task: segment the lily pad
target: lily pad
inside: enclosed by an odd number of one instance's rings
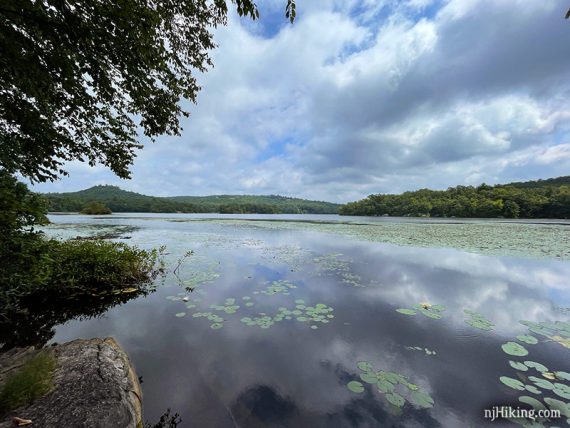
[[[360,374],[360,377],[364,382],[372,384],[376,384],[378,381],[378,379],[375,373],[371,372],[368,372]]]
[[[223,324],[221,323],[215,323],[211,324],[210,328],[213,329],[219,329],[223,327]]]
[[[417,313],[415,310],[403,308],[399,308],[401,309],[396,309],[396,311],[402,314],[409,315],[416,315]]]
[[[379,380],[377,383],[377,387],[379,391],[379,392],[384,393],[393,392],[395,388],[395,386],[391,383],[385,380]]]
[[[548,405],[551,409],[555,410],[559,410],[561,414],[567,417],[570,417],[570,404],[559,400],[554,398],[547,397],[543,399]]]
[[[554,385],[549,381],[545,379],[532,376],[529,376],[529,380],[533,382],[537,387],[544,389],[550,390],[554,389]]]
[[[180,312],[176,314],[176,317],[184,317],[186,314],[186,312]]]
[[[356,365],[360,370],[366,372],[370,372],[373,370],[372,366],[369,362],[365,361],[358,361]]]
[[[555,374],[556,378],[564,380],[570,381],[570,373],[569,373],[562,371],[556,371]]]
[[[529,344],[536,344],[538,343],[538,339],[535,337],[531,335],[520,335],[516,338],[520,341]]]
[[[536,410],[546,410],[546,408],[543,403],[536,399],[532,397],[526,396],[522,396],[518,398],[520,402],[528,404],[534,408]]]
[[[424,392],[418,391],[413,391],[410,395],[410,401],[414,404],[422,408],[429,408],[433,407],[434,403],[434,401],[432,397],[428,394]]]
[[[402,407],[404,405],[405,401],[405,400],[402,396],[395,392],[391,392],[393,393],[387,393],[385,396],[388,402],[398,407]]]
[[[557,395],[563,398],[570,400],[570,386],[564,384],[558,383],[554,383],[554,387],[552,391]]]
[[[364,387],[362,383],[357,381],[350,381],[349,383],[348,381],[347,387],[349,390],[355,393],[361,393],[364,391]]]
[[[537,362],[531,361],[525,361],[524,364],[530,368],[533,368],[540,372],[548,372],[548,368],[541,364]]]
[[[501,376],[499,379],[502,383],[511,388],[517,390],[521,390],[521,391],[525,389],[525,385],[520,381],[506,376]]]
[[[524,356],[528,355],[528,351],[522,346],[514,342],[508,342],[504,344],[503,343],[502,348],[504,352],[510,355],[517,356]]]
[[[532,385],[525,385],[525,389],[530,392],[534,394],[542,394],[541,391],[534,386]]]
[[[524,372],[528,371],[528,367],[524,364],[519,362],[517,362],[510,360],[509,363],[513,368],[520,371],[524,371]]]

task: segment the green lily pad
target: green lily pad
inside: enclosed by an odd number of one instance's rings
[[[543,399],[548,405],[550,409],[556,410],[560,410],[561,415],[568,417],[570,417],[570,404],[559,400],[554,398],[547,397]]]
[[[361,393],[364,391],[364,387],[362,383],[357,381],[350,381],[349,383],[348,381],[347,387],[349,390],[355,393]]]
[[[489,321],[481,319],[471,318],[473,319],[468,319],[464,322],[471,326],[478,329],[488,331],[493,330],[493,328],[494,324]]]
[[[541,391],[534,386],[532,385],[525,385],[525,389],[530,392],[534,394],[542,394]]]
[[[410,401],[417,406],[421,408],[429,408],[433,407],[434,403],[434,401],[432,397],[428,394],[424,392],[418,391],[412,391],[410,395]]]
[[[385,372],[381,371],[378,375],[380,379],[383,379],[395,385],[399,383],[401,377],[397,374],[392,372]]]
[[[532,397],[526,396],[522,396],[518,398],[520,402],[525,403],[530,405],[536,410],[546,410],[546,407],[541,402],[536,399]]]
[[[563,398],[570,400],[570,386],[564,384],[558,383],[554,383],[554,387],[552,391],[557,395]]]
[[[391,383],[385,380],[379,380],[377,383],[377,387],[379,391],[379,392],[384,393],[393,392],[395,388],[395,386]]]
[[[517,362],[510,360],[509,363],[513,368],[520,371],[524,371],[524,372],[528,371],[528,367],[524,364],[519,362]]]
[[[570,381],[570,373],[569,373],[562,371],[556,371],[555,374],[555,376],[559,379]]]
[[[434,312],[426,311],[421,311],[423,315],[424,315],[430,318],[435,319],[441,319],[442,317],[443,316],[439,314]]]
[[[531,335],[520,335],[516,338],[520,341],[529,344],[536,344],[538,343],[538,339]]]
[[[375,373],[371,372],[368,372],[360,374],[360,377],[364,382],[372,384],[376,384],[378,381],[378,379]]]
[[[525,361],[524,364],[530,368],[533,368],[540,372],[547,372],[548,370],[548,368],[541,364],[537,362],[531,361]]]
[[[404,405],[405,401],[405,400],[402,396],[395,392],[391,392],[393,393],[387,393],[385,396],[386,400],[392,404],[398,407],[402,407]]]
[[[504,352],[510,355],[517,356],[524,356],[528,355],[528,351],[522,346],[514,342],[508,342],[504,344],[503,343],[502,348]]]
[[[373,370],[372,366],[369,362],[365,361],[358,361],[356,365],[359,370],[366,372],[370,372]]]
[[[210,328],[213,329],[219,329],[223,327],[223,324],[221,323],[215,323],[211,324]]]
[[[533,382],[537,387],[544,389],[550,390],[554,389],[554,385],[549,381],[545,379],[532,376],[529,376],[529,380]]]
[[[517,390],[521,390],[521,391],[525,389],[525,385],[520,381],[506,376],[502,376],[499,378],[502,383],[511,388]]]
[[[184,317],[186,314],[186,312],[180,312],[176,314],[176,317]]]
[[[409,315],[416,315],[417,313],[415,310],[403,308],[399,308],[401,309],[396,309],[396,312],[398,312],[402,314]]]

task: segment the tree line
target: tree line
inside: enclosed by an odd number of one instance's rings
[[[187,213],[205,213],[248,214],[254,213],[269,214],[323,214],[338,213],[339,204],[280,196],[276,195],[225,195],[207,196],[153,197],[123,190],[115,186],[105,185],[100,185],[77,192],[63,193],[49,193],[44,195],[49,204],[49,212],[78,212],[95,203],[102,203],[113,212]]]
[[[371,216],[456,217],[497,218],[570,218],[570,176],[551,179],[491,186],[484,184],[477,186],[457,186],[440,191],[427,189],[405,192],[401,194],[373,194],[361,200],[343,205],[338,212],[342,215]]]

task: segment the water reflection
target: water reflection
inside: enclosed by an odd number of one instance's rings
[[[55,335],[54,327],[72,320],[83,321],[100,317],[113,307],[124,304],[130,300],[146,296],[149,292],[137,291],[126,294],[107,294],[96,296],[83,295],[65,299],[35,296],[33,301],[25,303],[19,313],[11,314],[9,319],[0,319],[0,350],[18,347],[34,346],[40,348],[47,344]]]
[[[179,269],[182,282],[204,271],[216,273],[189,295],[190,303],[177,294],[185,292],[174,277],[155,293],[109,310],[103,317],[57,325],[54,340],[64,341],[82,337],[115,335],[128,352],[144,382],[145,417],[155,421],[166,407],[176,409],[183,419],[181,426],[250,426],[340,427],[349,426],[484,426],[483,408],[516,401],[520,394],[500,383],[498,377],[515,373],[500,345],[528,330],[518,320],[545,321],[568,320],[568,313],[554,307],[570,307],[570,262],[483,256],[450,249],[415,248],[364,242],[314,232],[228,226],[209,222],[181,223],[146,220],[132,236],[131,242],[145,247],[165,243],[173,262],[190,249],[196,258]],[[369,361],[376,369],[401,373],[432,396],[436,405],[426,410],[407,403],[398,411],[370,384],[361,395],[347,390],[346,383],[359,377],[356,361]],[[304,299],[304,306],[327,305],[334,309],[334,319],[314,330],[294,317],[280,320],[267,329],[244,324],[240,319],[265,314],[274,316],[280,307],[293,308],[297,299]],[[529,347],[531,357],[553,369],[570,371],[569,350],[552,341]],[[241,307],[234,313],[215,312],[224,318],[223,328],[212,330],[208,319],[191,317],[194,312],[215,311],[210,305],[222,305],[230,297]],[[443,319],[403,315],[394,310],[422,302],[446,306]],[[465,308],[479,312],[497,326],[488,333],[466,325]],[[297,286],[289,295],[258,293],[274,280],[286,280]],[[436,356],[408,349],[416,346],[436,351]],[[252,307],[245,306],[243,296],[251,297]],[[186,311],[186,317],[176,318],[175,313]]]

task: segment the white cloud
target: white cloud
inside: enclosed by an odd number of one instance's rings
[[[146,146],[135,162],[132,182],[121,181],[99,168],[89,171],[75,164],[70,167],[72,177],[56,184],[36,186],[40,190],[75,190],[105,181],[148,194],[274,193],[340,201],[354,200],[375,192],[395,192],[418,188],[530,179],[567,173],[569,150],[570,88],[566,78],[570,63],[570,49],[567,43],[568,24],[562,17],[564,6],[561,1],[515,0],[500,2],[485,0],[328,2],[317,0],[298,5],[298,21],[292,26],[285,22],[281,5],[269,0],[259,3],[269,25],[231,17],[229,26],[215,31],[219,47],[214,53],[215,67],[200,79],[203,89],[189,119],[184,121],[182,137],[161,137],[156,144]]]

